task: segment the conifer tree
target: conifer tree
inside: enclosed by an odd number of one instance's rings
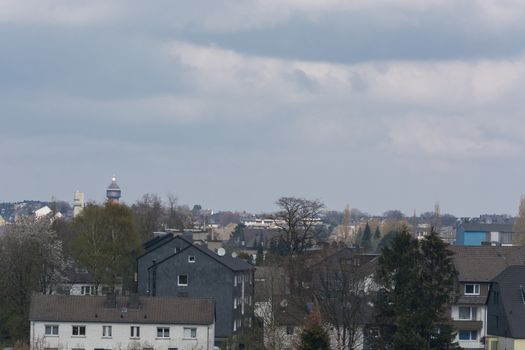
[[[371,244],[372,236],[371,229],[368,222],[367,222],[361,238],[361,245],[365,251],[369,251],[371,248]]]
[[[308,319],[302,334],[301,337],[301,343],[299,349],[302,350],[330,350],[330,343],[329,336],[326,330],[323,326],[321,322],[320,316],[318,312],[313,312]]]
[[[395,236],[390,246],[384,248],[379,259],[379,264],[376,276],[376,282],[382,287],[376,302],[376,313],[377,321],[381,328],[381,334],[378,346],[385,349],[404,350],[456,349],[458,345],[453,343],[454,334],[449,327],[444,326],[446,319],[446,310],[448,303],[453,301],[457,287],[457,272],[453,264],[451,253],[434,231],[420,242],[411,236],[407,228]]]

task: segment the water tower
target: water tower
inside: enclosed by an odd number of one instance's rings
[[[113,175],[111,184],[107,187],[106,193],[107,201],[111,203],[119,203],[119,200],[121,196],[121,190],[117,183],[116,182],[116,177],[114,176]]]

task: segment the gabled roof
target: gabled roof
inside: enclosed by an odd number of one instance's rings
[[[514,265],[507,268],[493,280],[494,282],[499,284],[500,298],[504,308],[510,332],[510,337],[525,339],[525,333],[525,265]]]
[[[525,247],[521,246],[449,246],[449,248],[454,254],[453,258],[455,266],[459,273],[458,278],[460,282],[489,282],[506,268],[512,265],[523,265],[525,261]]]
[[[199,324],[206,325],[214,323],[215,305],[213,299],[200,299],[165,297],[139,297],[140,305],[138,309],[127,307],[129,299],[125,297],[117,297],[117,308],[105,308],[106,296],[76,296],[54,295],[33,295],[31,301],[29,320],[34,321],[65,322],[96,322],[156,324]]]
[[[223,265],[229,269],[233,271],[237,271],[252,270],[256,267],[239,258],[234,258],[229,255],[220,256],[206,247],[194,244],[188,240],[181,236],[177,236],[173,239],[179,239],[189,244],[189,246],[185,248],[178,252],[174,253],[147,268],[150,269],[161,264],[191,247],[193,247],[209,257]]]

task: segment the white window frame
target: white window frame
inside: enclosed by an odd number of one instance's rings
[[[130,326],[130,338],[133,339],[140,339],[140,326]]]
[[[195,263],[196,259],[195,260],[195,256],[191,255],[189,256],[188,257],[188,263]]]
[[[458,339],[461,341],[474,341],[478,339],[478,334],[479,332],[475,330],[459,330],[457,334],[458,334]],[[469,336],[469,339],[461,339],[460,336],[460,332],[468,332]],[[475,332],[475,337],[472,337],[473,332]]]
[[[102,328],[102,337],[105,338],[111,338],[112,336],[112,326],[110,325],[103,325]]]
[[[189,282],[189,278],[187,274],[180,274],[179,276],[178,274],[177,281],[177,285],[180,286],[188,286]],[[180,280],[181,276],[186,276],[186,283],[181,283]]]
[[[86,326],[84,325],[72,325],[72,337],[86,337]],[[73,334],[75,333],[75,327],[77,330],[77,334]],[[82,333],[81,330],[83,330],[83,334],[80,333]]]
[[[81,288],[80,294],[85,296],[86,295],[95,295],[95,286],[89,285],[82,285]]]
[[[183,338],[188,339],[193,339],[197,338],[197,328],[195,327],[184,327],[183,332]]]
[[[476,320],[478,308],[477,307],[465,306],[459,306],[458,309],[458,320]],[[462,318],[461,315],[461,309],[467,309],[469,310],[469,314],[468,318]]]
[[[59,325],[55,324],[46,324],[44,327],[44,333],[46,337],[53,337],[53,336],[57,337],[59,334]],[[49,334],[48,331],[48,327],[50,330]],[[56,329],[56,334],[55,332]]]
[[[464,295],[480,295],[480,284],[470,283],[464,285]],[[471,293],[467,293],[467,286],[472,286],[473,290],[473,292]]]
[[[170,327],[157,327],[157,339],[169,339],[170,337]]]

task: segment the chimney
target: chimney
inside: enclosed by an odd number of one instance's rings
[[[107,309],[116,309],[117,307],[117,301],[116,296],[113,291],[113,293],[108,293],[104,302],[104,308]]]
[[[140,309],[141,303],[139,297],[137,293],[131,293],[128,299],[127,308],[130,309],[136,310]]]

